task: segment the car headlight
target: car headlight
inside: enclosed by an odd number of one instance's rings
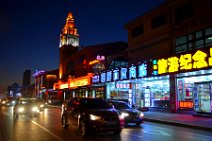
[[[21,112],[19,113],[24,112],[24,108],[23,107],[19,107],[21,108],[18,108],[18,112]]]
[[[90,114],[90,119],[93,120],[100,120],[101,118],[101,116],[97,116],[97,115]]]
[[[34,112],[38,112],[39,110],[39,108],[37,107],[33,107],[32,110]]]
[[[45,106],[42,104],[39,106],[42,108]]]
[[[124,118],[128,116],[129,116],[129,114],[124,112],[122,112],[120,116],[120,118]]]
[[[141,112],[139,116],[142,118],[144,117],[144,114],[142,113]]]

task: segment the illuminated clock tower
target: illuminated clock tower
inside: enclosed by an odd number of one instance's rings
[[[77,28],[75,26],[73,14],[70,11],[66,19],[66,23],[63,29],[61,34],[60,35],[60,42],[59,46],[60,52],[60,59],[59,64],[60,62],[59,69],[59,78],[61,79],[65,76],[63,75],[67,75],[69,70],[67,69],[69,69],[67,65],[69,57],[73,55],[78,52],[79,46],[79,34],[77,32]]]

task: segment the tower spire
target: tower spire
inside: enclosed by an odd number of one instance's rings
[[[64,33],[62,34],[72,34],[73,35],[78,36],[77,32],[77,28],[75,27],[74,18],[72,12],[69,12],[67,18],[66,19],[66,23],[64,27],[62,32]]]
[[[73,45],[71,46],[75,47],[79,46],[79,34],[77,33],[77,29],[74,22],[74,18],[72,12],[69,12],[67,18],[66,17],[66,22],[63,29],[61,34],[60,37],[60,46],[58,47],[62,47],[64,45]]]

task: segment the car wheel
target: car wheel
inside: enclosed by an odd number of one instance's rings
[[[62,116],[61,123],[63,128],[67,128],[68,126],[68,124],[65,116]]]
[[[88,135],[88,131],[85,123],[83,120],[80,122],[80,129],[81,135],[85,137],[86,136]]]
[[[137,126],[140,126],[141,123],[136,123]]]
[[[115,135],[119,135],[121,132],[121,130],[115,130],[114,133]]]
[[[14,113],[13,116],[14,119],[18,118],[18,114]]]

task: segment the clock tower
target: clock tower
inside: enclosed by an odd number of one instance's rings
[[[60,44],[59,46],[60,48],[64,46],[65,45],[71,45],[73,47],[78,47],[79,45],[79,36],[77,32],[77,29],[76,29],[73,16],[71,12],[69,12],[66,20],[66,23],[62,31],[62,34],[60,36]]]
[[[61,34],[60,35],[60,39],[59,48],[60,52],[59,71],[59,77],[60,79],[64,79],[68,75],[70,67],[67,65],[69,57],[70,57],[77,53],[79,48],[79,34],[77,32],[77,28],[75,26],[73,14],[70,12],[69,11],[67,18],[66,17],[66,22],[63,29]]]

